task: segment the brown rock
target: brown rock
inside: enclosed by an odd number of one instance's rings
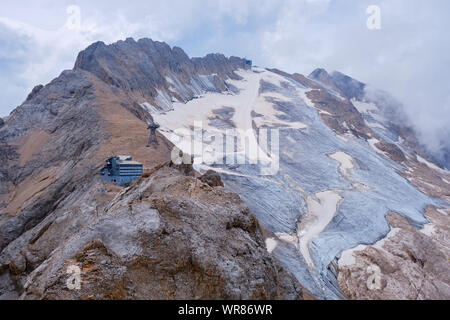
[[[21,254],[19,254],[14,257],[14,258],[9,264],[9,269],[13,274],[18,275],[22,274],[26,269],[26,261],[25,257]]]
[[[100,215],[81,211],[75,215],[65,215],[66,222],[58,217],[58,223],[53,222],[33,245],[34,253],[49,252],[46,260],[29,275],[21,298],[26,299],[301,299],[302,289],[295,277],[278,265],[267,251],[256,219],[237,195],[222,188],[208,188],[195,177],[182,174],[178,169],[166,165],[125,190],[107,205]],[[81,290],[68,290],[66,282],[68,278],[67,269],[70,265],[79,267],[81,274]],[[95,192],[88,191],[83,201],[83,205],[90,205]],[[78,220],[85,228],[71,228]],[[50,243],[55,247],[50,251],[47,247]],[[62,237],[66,237],[64,241],[55,242]]]
[[[406,158],[402,151],[395,145],[391,143],[389,143],[385,141],[381,141],[377,143],[376,142],[375,146],[382,151],[386,152],[392,160],[401,163],[399,162],[403,162],[407,159]]]
[[[214,187],[220,186],[223,187],[224,185],[219,174],[216,172],[212,170],[208,170],[205,174],[200,177],[200,180],[203,182],[207,183],[209,186]]]
[[[339,285],[350,299],[356,299],[438,299],[450,299],[450,276],[448,272],[448,263],[450,256],[446,238],[449,233],[449,218],[439,213],[430,207],[427,211],[427,217],[431,220],[430,231],[423,232],[410,225],[406,219],[392,213],[387,217],[393,230],[388,238],[384,239],[376,245],[368,246],[352,253],[356,261],[350,265],[340,265],[338,277]],[[375,269],[379,270],[379,286],[372,286],[367,283],[373,278]]]

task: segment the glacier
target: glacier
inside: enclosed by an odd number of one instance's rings
[[[317,298],[338,299],[344,296],[338,287],[332,265],[337,261],[343,251],[362,245],[374,244],[384,238],[391,231],[385,215],[395,212],[409,219],[410,223],[418,228],[428,223],[423,211],[427,205],[439,205],[440,201],[429,197],[419,191],[406,179],[398,173],[406,169],[376,150],[373,143],[352,135],[340,136],[327,126],[321,118],[321,113],[307,97],[305,93],[312,89],[292,79],[264,69],[255,67],[250,70],[240,70],[236,72],[240,80],[227,79],[227,83],[233,90],[225,93],[213,92],[199,93],[198,98],[185,102],[172,102],[171,108],[164,108],[164,112],[155,112],[151,115],[161,126],[160,131],[182,151],[191,154],[194,143],[205,143],[193,131],[194,123],[202,122],[202,130],[223,132],[231,128],[254,131],[253,143],[259,143],[259,129],[279,128],[279,169],[274,175],[261,175],[259,164],[249,163],[203,164],[201,155],[194,155],[194,167],[201,172],[212,169],[220,174],[226,187],[238,193],[258,219],[261,225],[271,236],[269,241],[271,253]],[[374,106],[359,103],[358,107],[365,119],[379,136],[389,142],[396,143],[400,138],[383,126],[382,119],[377,116]],[[202,87],[209,87],[210,78],[196,80],[202,82]],[[181,129],[188,133],[184,136],[173,134]],[[175,89],[186,90],[172,81]],[[235,151],[238,157],[243,156],[238,147]],[[332,89],[328,88],[330,94],[337,95]]]

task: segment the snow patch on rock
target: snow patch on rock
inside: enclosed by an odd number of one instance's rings
[[[274,251],[278,244],[277,240],[273,238],[267,238],[265,241],[266,247],[268,252],[271,253]]]
[[[348,176],[348,170],[354,168],[353,159],[352,157],[344,152],[337,152],[328,156],[330,157],[330,158],[339,162],[340,163],[340,167],[339,169],[342,175],[344,176]]]

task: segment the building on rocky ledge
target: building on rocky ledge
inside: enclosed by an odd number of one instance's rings
[[[131,156],[115,156],[108,159],[105,166],[101,170],[102,182],[110,182],[122,186],[129,184],[138,179],[142,176],[143,172],[143,164],[135,161],[134,162]]]

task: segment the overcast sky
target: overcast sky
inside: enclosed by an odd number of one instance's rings
[[[388,91],[405,103],[409,115],[427,144],[438,150],[444,136],[450,137],[450,37],[447,32],[450,28],[450,0],[286,0],[230,0],[206,1],[98,0],[63,1],[58,0],[20,1],[2,0],[0,12],[0,116],[5,116],[21,103],[36,84],[45,84],[60,74],[62,70],[72,68],[78,52],[93,42],[100,40],[110,43],[128,37],[140,38],[148,37],[182,47],[190,56],[203,56],[211,51],[251,58],[257,66],[276,67],[286,71],[308,74],[316,67],[323,67],[330,71],[338,70],[364,82]],[[370,4],[381,8],[381,30],[368,30],[366,22],[369,16],[365,11]],[[78,25],[78,7],[80,12]]]

